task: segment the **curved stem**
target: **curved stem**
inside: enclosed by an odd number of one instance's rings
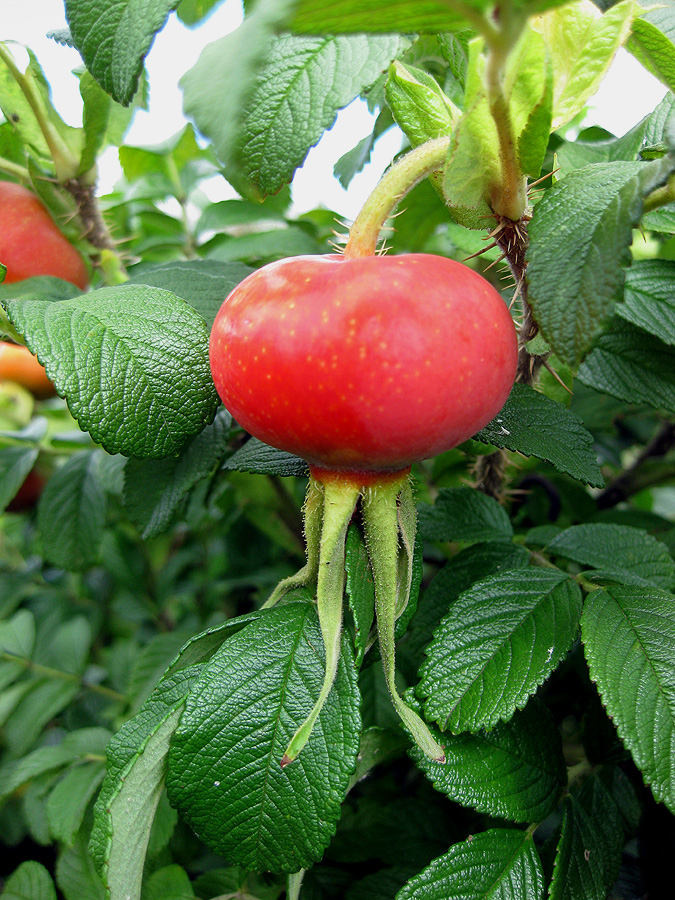
[[[344,256],[348,258],[371,256],[377,252],[377,244],[380,232],[387,220],[403,197],[427,176],[443,167],[450,144],[450,137],[444,136],[422,144],[397,161],[385,174],[366,201],[350,230],[349,238],[345,247]]]
[[[395,685],[395,625],[398,604],[399,538],[398,498],[402,488],[401,483],[391,483],[367,488],[363,496],[363,511],[364,527],[375,587],[375,598],[378,638],[386,684],[396,711],[417,745],[426,755],[438,762],[445,762],[445,751],[433,736],[425,722],[403,701]]]
[[[643,201],[643,214],[650,212],[662,206],[667,205],[675,201],[675,174],[670,176],[669,180],[665,184],[651,192]]]
[[[30,174],[28,169],[3,157],[0,157],[0,170],[19,179],[23,183],[29,183],[30,179]]]
[[[354,512],[361,491],[357,484],[330,480],[323,483],[324,502],[317,585],[317,609],[325,650],[325,671],[323,683],[318,697],[308,717],[295,732],[281,761],[282,769],[297,757],[309,738],[335,680],[340,654],[342,627],[343,598],[345,578],[345,544],[347,528]]]

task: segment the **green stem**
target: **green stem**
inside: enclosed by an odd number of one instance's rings
[[[322,520],[323,516],[324,498],[323,489],[317,481],[310,479],[303,508],[304,524],[304,530],[307,560],[305,566],[296,573],[284,579],[279,583],[263,606],[264,609],[273,606],[286,594],[290,591],[300,587],[307,587],[317,580],[319,568],[319,558]]]
[[[445,762],[445,752],[432,735],[428,727],[418,714],[408,707],[399,694],[395,684],[395,625],[398,602],[399,538],[398,498],[402,488],[401,482],[392,482],[366,487],[362,503],[364,528],[375,587],[375,598],[378,638],[386,684],[396,711],[417,745],[427,756],[438,762]]]
[[[42,99],[32,83],[20,70],[16,64],[13,57],[4,45],[0,43],[0,58],[5,64],[28,102],[51,153],[57,178],[61,183],[72,178],[77,174],[78,161],[58,132],[49,120]]]
[[[3,157],[0,157],[0,170],[19,179],[23,183],[28,183],[30,180],[30,174],[27,168],[26,168]]]
[[[643,202],[643,214],[645,214],[675,201],[675,174],[670,176],[666,184],[656,189],[646,196]]]
[[[405,155],[388,170],[368,198],[352,226],[343,255],[348,258],[371,256],[376,253],[379,235],[387,220],[403,197],[427,176],[443,167],[450,144],[450,137],[445,136],[424,143]]]
[[[78,683],[83,688],[115,701],[126,702],[128,698],[124,694],[101,685],[85,683],[79,676],[46,666],[25,658],[16,656],[8,652],[1,652],[0,660],[20,665],[25,669],[39,675],[43,675],[51,678]]]
[[[335,680],[340,654],[345,573],[345,544],[347,528],[354,512],[360,493],[359,484],[346,480],[331,479],[323,483],[324,502],[317,583],[317,609],[325,650],[325,671],[323,684],[318,698],[308,717],[299,727],[291,740],[281,761],[282,769],[296,758],[308,740]]]

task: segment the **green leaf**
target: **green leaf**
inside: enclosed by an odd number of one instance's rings
[[[437,763],[413,748],[411,753],[417,765],[433,783],[435,788],[457,802],[493,816],[520,822],[541,821],[554,810],[566,785],[566,769],[557,725],[545,706],[533,699],[522,711],[517,712],[509,722],[501,722],[490,730],[454,735],[434,733],[446,750],[446,763]]]
[[[4,750],[7,758],[13,760],[26,754],[34,745],[45,727],[69,705],[81,690],[79,680],[65,681],[60,678],[37,678],[32,679],[32,687],[22,698],[4,724],[3,735]]]
[[[185,497],[198,482],[212,474],[226,452],[231,418],[228,412],[222,409],[212,423],[186,445],[178,456],[157,460],[147,460],[129,459],[124,469],[124,504],[132,521],[138,526],[143,540],[155,536],[167,529]]]
[[[363,35],[337,36],[325,35],[309,39],[283,35],[273,42],[264,65],[259,72],[256,85],[246,105],[237,144],[238,163],[248,183],[257,196],[273,195],[292,179],[294,171],[302,164],[309,150],[334,123],[337,112],[371,84],[399,51],[401,40],[397,35],[370,37]],[[215,148],[221,158],[227,160],[229,149],[216,143]]]
[[[535,208],[530,226],[527,277],[529,287],[528,298],[543,335],[563,362],[575,368],[590,349],[614,311],[615,305],[623,297],[624,269],[631,261],[632,228],[640,221],[643,197],[668,176],[672,163],[668,157],[651,163],[625,162],[592,165],[572,172],[547,191]]]
[[[647,15],[636,18],[632,24],[631,36],[627,43],[626,48],[645,68],[671,91],[675,90],[675,45],[670,37],[654,22],[650,20],[650,14],[657,12],[668,16],[670,9],[650,11]]]
[[[675,285],[675,262],[668,260],[649,259],[635,262],[626,274],[625,294],[624,302],[618,305],[616,311],[619,317],[657,337],[666,344],[675,346],[675,297],[673,293]]]
[[[56,890],[50,874],[40,863],[32,861],[22,862],[6,881],[1,895],[4,900],[57,900]]]
[[[424,70],[403,63],[395,59],[390,67],[386,84],[385,95],[395,121],[408,138],[412,146],[416,146],[427,141],[450,133],[461,112],[444,92],[436,80]]]
[[[224,469],[248,472],[254,474],[263,474],[287,477],[296,476],[302,477],[308,475],[308,466],[305,461],[289,453],[267,445],[255,438],[251,438],[224,463]]]
[[[580,589],[565,573],[552,569],[531,568],[494,575],[476,584],[454,601],[427,651],[427,659],[422,668],[418,694],[426,697],[425,712],[427,717],[454,732],[493,727],[498,721],[508,719],[548,677],[568,652],[577,633],[582,601]]]
[[[131,283],[139,283],[168,290],[189,303],[204,319],[209,330],[223,302],[229,294],[253,269],[238,262],[220,262],[213,260],[189,260],[164,263],[145,270],[133,279]],[[214,207],[208,206],[206,212]]]
[[[474,436],[476,440],[548,461],[558,470],[594,487],[603,487],[604,481],[598,465],[592,436],[583,425],[582,420],[563,406],[526,385],[516,384],[499,414],[483,429]]]
[[[396,896],[396,900],[490,900],[498,898],[502,900],[544,900],[544,879],[541,864],[531,835],[523,831],[511,829],[492,829],[470,837],[462,843],[453,845],[445,855],[436,859],[424,870],[408,882]]]
[[[596,347],[586,359],[576,375],[581,383],[630,403],[643,403],[675,414],[675,348],[619,319],[598,341]]]
[[[103,876],[110,896],[139,900],[146,852],[156,808],[163,790],[166,771],[166,758],[170,741],[184,708],[186,698],[200,671],[194,667],[182,671],[161,682],[136,716],[125,723],[109,744],[107,753],[108,763],[107,771],[95,809],[95,819],[89,847],[92,859]]]
[[[50,792],[47,802],[47,816],[51,835],[59,842],[68,845],[73,843],[80,828],[86,811],[104,776],[105,770],[103,760],[72,767]]]
[[[186,871],[180,865],[172,864],[157,870],[149,877],[144,887],[144,900],[194,900],[195,894]]]
[[[15,447],[0,448],[0,512],[4,511],[7,505],[15,496],[37,459],[39,450],[33,448]]]
[[[628,38],[633,20],[640,6],[632,0],[621,0],[601,15],[597,7],[590,3],[576,1],[549,11],[535,21],[534,27],[542,34],[553,65],[554,77],[554,93],[552,129],[556,130],[568,122],[583,109],[587,102],[597,91],[618,50]]]
[[[426,540],[439,541],[462,541],[473,542],[489,540],[499,540],[510,541],[513,536],[513,529],[507,513],[496,500],[472,488],[441,488],[434,505],[419,504],[419,525],[421,534]]]
[[[464,107],[465,111],[453,132],[443,184],[446,201],[452,207],[471,208],[489,216],[491,199],[501,187],[502,171],[499,137],[490,106],[486,84],[486,57],[483,51],[483,40],[478,38],[470,42]],[[523,155],[520,166],[529,174],[539,174],[550,132],[551,83],[544,42],[540,35],[527,26],[513,51],[509,56],[503,81],[503,88],[510,115],[513,137]]]
[[[675,597],[655,588],[614,585],[591,592],[587,599],[581,621],[582,637],[592,679],[596,683],[604,704],[615,725],[620,736],[658,801],[663,802],[671,811],[675,811],[675,770],[672,765],[672,746],[675,739],[675,690],[672,661],[675,656]]]
[[[74,844],[62,851],[56,866],[56,881],[59,889],[63,894],[66,900],[107,900],[105,888],[97,872],[87,849],[86,833],[80,832]]]
[[[58,745],[41,747],[3,767],[0,791],[0,802],[4,801],[15,791],[35,778],[49,772],[54,772],[81,761],[89,755],[102,755],[111,736],[108,730],[101,728],[86,728],[70,732]]]
[[[146,3],[140,3],[133,0],[99,0],[94,5],[80,0],[65,0],[65,10],[73,42],[80,53],[88,69],[104,90],[123,106],[128,106],[137,90],[144,60],[154,40],[156,33],[164,27],[169,13],[179,5],[180,0],[152,0]]]
[[[566,142],[556,151],[557,159],[562,177],[572,170],[597,163],[608,163],[618,161],[637,161],[640,155],[649,123],[648,116],[632,129],[621,137],[604,140],[593,140],[585,141],[581,139]]]
[[[610,523],[587,523],[565,529],[548,543],[547,550],[554,555],[559,555],[599,570],[598,576],[630,584],[659,587],[665,590],[675,586],[675,562],[663,543],[640,529]]]
[[[350,525],[347,534],[345,550],[346,590],[349,605],[354,619],[355,635],[354,639],[357,667],[361,666],[366,651],[375,614],[375,587],[367,550],[360,529],[354,525]]]
[[[97,558],[105,522],[106,498],[99,476],[100,459],[99,452],[86,450],[72,455],[50,478],[40,498],[38,505],[38,527],[45,558],[55,565],[71,570],[83,570],[94,564]]]
[[[213,418],[219,401],[210,374],[208,355],[208,334],[203,318],[184,301],[168,291],[142,286],[124,286],[97,290],[78,298],[54,303],[26,300],[5,303],[8,316],[37,355],[82,427],[109,452],[142,457],[162,457],[178,450],[187,439],[202,430]]]
[[[36,631],[35,619],[32,613],[25,609],[21,609],[9,620],[0,620],[0,652],[11,654],[23,659],[30,659],[35,645]]]
[[[279,763],[297,727],[307,718],[320,692],[324,675],[324,656],[315,605],[295,602],[271,608],[265,615],[228,639],[208,664],[197,686],[192,690],[169,755],[168,797],[204,842],[231,861],[253,870],[294,871],[318,859],[333,833],[343,797],[358,754],[360,719],[354,665],[348,642],[344,640],[337,678],[308,741],[297,760],[282,769]]]
[[[250,623],[260,618],[265,613],[258,610],[227,620],[223,624],[209,629],[195,636],[186,642],[169,666],[164,674],[164,678],[168,678],[183,669],[208,661],[222,644],[224,640]]]
[[[609,885],[605,884],[604,873],[603,848],[596,824],[578,802],[569,796],[565,801],[561,834],[556,853],[555,866],[549,892],[549,900],[577,900],[582,897],[586,900],[605,900]]]
[[[457,553],[430,582],[413,618],[398,656],[398,664],[412,683],[424,658],[423,651],[431,641],[434,632],[453,601],[476,582],[501,571],[525,568],[529,565],[529,555],[524,548],[506,541],[491,541],[474,544]]]
[[[343,0],[328,3],[315,0],[298,0],[290,23],[293,31],[309,33],[374,32],[434,33],[454,30],[458,27],[466,27],[466,21],[458,10],[453,10],[452,5],[441,0]],[[465,7],[480,12],[490,7],[489,0],[469,0]]]

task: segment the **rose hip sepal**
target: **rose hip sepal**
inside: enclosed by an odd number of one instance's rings
[[[377,634],[387,685],[398,714],[424,753],[440,762],[445,754],[421,718],[404,703],[395,686],[395,623],[406,608],[411,584],[416,515],[409,479],[409,465],[457,446],[477,432],[500,411],[514,382],[517,360],[517,339],[511,315],[498,292],[474,270],[441,256],[413,254],[405,256],[296,257],[269,264],[246,277],[226,299],[215,320],[210,341],[211,370],[220,397],[239,424],[260,440],[306,459],[311,468],[304,514],[307,562],[302,570],[279,584],[265,605],[271,605],[299,584],[314,586],[326,657],[325,681],[309,718],[300,724],[282,760],[282,767],[292,761],[304,746],[333,683],[338,661],[342,620],[346,531],[358,506],[375,587]]]

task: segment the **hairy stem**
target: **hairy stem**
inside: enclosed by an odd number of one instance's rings
[[[350,258],[374,255],[377,251],[377,246],[380,233],[386,222],[404,196],[430,174],[442,168],[445,162],[450,143],[450,137],[441,137],[422,144],[397,161],[385,174],[366,201],[352,226],[344,252],[345,257]]]

